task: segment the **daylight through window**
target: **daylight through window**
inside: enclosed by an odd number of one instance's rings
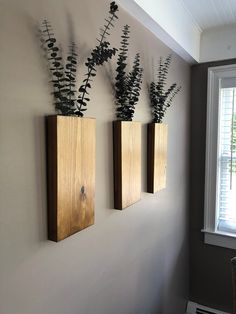
[[[227,87],[229,84],[228,80],[222,80],[220,91],[219,133],[218,150],[218,177],[217,200],[216,204],[217,210],[217,222],[216,227],[218,231],[236,233],[236,87]]]

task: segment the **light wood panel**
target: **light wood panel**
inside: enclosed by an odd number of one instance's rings
[[[48,229],[49,239],[55,241],[59,241],[93,224],[94,224],[94,207],[95,185],[95,119],[61,116],[49,116],[47,119],[48,177]]]
[[[140,200],[141,196],[141,126],[140,122],[122,121],[114,121],[113,124],[113,146],[114,168],[114,207],[121,210],[131,205]]]
[[[148,125],[148,130],[147,134],[148,138],[147,140],[148,144],[147,169],[147,189],[149,193],[154,193],[163,189],[166,187],[166,179],[167,157],[167,149],[168,131],[168,127],[166,124],[152,123]]]

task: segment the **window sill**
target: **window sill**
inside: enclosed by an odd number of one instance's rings
[[[206,230],[205,229],[201,231],[204,232],[204,242],[207,244],[218,246],[222,247],[236,250],[236,235],[234,234],[223,232],[216,231],[212,231]]]

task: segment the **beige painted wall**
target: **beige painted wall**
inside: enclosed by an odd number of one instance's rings
[[[53,23],[57,37],[65,49],[69,40],[69,29],[72,30],[80,48],[80,59],[82,64],[95,43],[98,27],[102,25],[108,5],[108,1],[52,0],[0,0],[0,314],[148,314],[152,313],[183,314],[188,291],[188,229],[187,225],[188,213],[188,175],[189,89],[190,67],[175,54],[170,75],[170,82],[176,81],[184,87],[168,112],[165,120],[169,125],[167,189],[155,195],[142,192],[142,201],[121,212],[113,209],[112,144],[111,122],[114,118],[114,105],[113,92],[109,76],[114,66],[114,62],[99,70],[91,95],[91,101],[87,115],[97,118],[96,207],[96,221],[95,225],[57,244],[47,240],[46,227],[46,189],[44,116],[54,112],[47,73],[41,54],[35,30],[38,21],[46,17]],[[146,166],[146,137],[145,124],[151,120],[146,85],[152,75],[152,59],[158,60],[160,55],[166,56],[171,51],[120,8],[120,18],[110,39],[114,45],[120,42],[121,27],[127,22],[131,26],[132,34],[130,52],[131,57],[137,51],[141,52],[145,69],[145,75],[142,93],[134,119],[143,122],[143,176],[142,185],[145,192]],[[80,83],[86,68],[79,66]]]

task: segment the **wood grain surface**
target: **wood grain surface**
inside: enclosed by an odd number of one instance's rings
[[[122,121],[113,121],[113,147],[114,169],[114,207],[121,210],[131,205],[140,200],[141,196],[141,126],[140,122]]]
[[[57,242],[93,224],[94,224],[94,208],[95,186],[95,119],[63,116],[49,116],[47,119],[47,143],[48,191],[48,233],[49,239]]]
[[[154,123],[150,123],[148,125],[147,140],[148,146],[147,153],[148,151],[147,162],[147,191],[150,193],[154,193],[163,189],[166,187],[166,178],[167,156],[167,150],[168,126],[165,124]]]

